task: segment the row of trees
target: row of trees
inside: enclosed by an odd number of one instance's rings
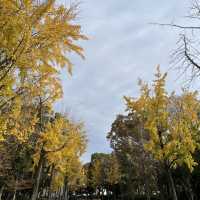
[[[181,95],[173,93],[168,94],[165,88],[165,81],[168,74],[161,74],[159,66],[155,75],[155,79],[151,86],[139,80],[140,92],[139,96],[135,98],[129,97],[124,97],[127,113],[118,115],[113,123],[110,131],[107,136],[111,146],[117,167],[118,171],[116,172],[117,176],[116,182],[112,183],[110,188],[118,188],[110,190],[104,184],[103,188],[108,191],[112,191],[111,199],[119,198],[118,199],[165,199],[175,200],[179,199],[194,200],[200,199],[200,155],[200,104],[198,91],[193,92],[183,88]],[[190,12],[186,19],[192,20],[192,25],[188,26],[176,24],[158,24],[162,26],[168,26],[180,30],[180,37],[178,41],[176,50],[172,54],[172,64],[180,70],[181,74],[187,74],[186,84],[190,84],[193,79],[199,77],[200,70],[199,57],[199,32],[200,28],[198,24],[200,17],[200,2],[195,0],[192,4]],[[101,174],[100,177],[105,177],[101,169],[96,172],[90,174]],[[88,177],[91,181],[95,175]],[[102,187],[103,181],[97,185]],[[93,166],[93,160],[88,166]]]
[[[126,104],[128,113],[127,116],[118,116],[112,126],[112,129],[108,136],[111,142],[111,146],[118,157],[123,167],[123,173],[128,175],[130,170],[133,172],[132,176],[127,176],[132,186],[131,191],[136,194],[146,194],[149,199],[154,195],[162,196],[163,200],[169,197],[174,200],[184,194],[189,199],[199,198],[198,192],[195,192],[191,184],[196,184],[192,178],[192,175],[198,164],[197,152],[199,151],[199,109],[200,104],[197,96],[197,92],[191,92],[184,90],[180,96],[173,93],[169,95],[165,89],[165,82],[166,74],[162,75],[158,68],[152,88],[149,88],[147,84],[140,82],[141,90],[140,96],[136,98],[125,97]]]
[[[168,94],[165,88],[166,73],[162,75],[158,67],[152,87],[140,81],[140,94],[137,98],[125,97],[127,113],[116,118],[107,137],[113,150],[111,154],[96,153],[92,155],[91,162],[83,166],[79,160],[85,150],[87,141],[83,125],[70,119],[66,114],[56,113],[53,108],[54,103],[62,97],[62,87],[59,77],[60,71],[65,67],[72,74],[72,64],[69,58],[69,53],[73,52],[83,58],[83,50],[75,41],[88,39],[81,32],[81,27],[75,23],[76,15],[76,5],[66,8],[52,0],[39,1],[35,0],[0,0],[0,149],[0,199],[29,199],[33,200],[40,199],[67,199],[72,192],[84,194],[87,198],[92,197],[116,199],[135,199],[139,196],[148,199],[156,198],[161,199],[185,199],[189,200],[200,199],[199,191],[200,161],[199,153],[200,143],[200,126],[199,122],[200,114],[200,103],[198,99],[198,93],[184,90],[178,96],[174,93]],[[181,26],[174,24],[169,25],[184,30],[180,38],[179,45],[172,58],[185,70],[192,69],[192,78],[198,76],[200,67],[198,63],[199,55],[198,47],[199,43],[198,37],[192,38],[200,28],[199,26]],[[195,1],[192,8],[191,19],[199,20],[200,7],[199,2]],[[187,33],[192,29],[192,34]]]
[[[116,156],[113,154],[98,153],[94,153],[91,157],[91,162],[84,165],[84,171],[85,179],[84,186],[79,192],[87,194],[90,198],[92,197],[101,198],[101,200],[105,196],[109,197],[113,197],[115,194],[114,198],[118,197],[117,196],[117,187],[116,187],[120,179],[121,174],[120,171],[118,162]]]
[[[83,57],[83,49],[74,42],[87,39],[81,32],[81,27],[74,22],[76,18],[76,5],[69,8],[56,4],[55,0],[47,0],[43,1],[33,0],[0,0],[0,111],[0,199],[29,199],[34,200],[45,197],[49,199],[56,197],[62,199],[67,199],[69,189],[72,190],[82,183],[83,171],[80,159],[85,150],[87,141],[85,131],[82,123],[76,122],[70,119],[67,115],[54,112],[53,107],[54,103],[62,97],[62,88],[59,75],[62,68],[66,68],[71,75],[72,71],[72,65],[69,59],[69,53],[73,52]]]
[[[139,83],[141,88],[139,97],[135,98],[129,97],[124,98],[126,103],[127,111],[127,115],[118,115],[107,137],[110,142],[113,153],[109,154],[105,154],[97,153],[92,155],[90,163],[85,165],[87,181],[87,192],[101,196],[113,199],[169,199],[177,200],[178,199],[185,199],[190,200],[199,199],[200,176],[199,172],[200,124],[200,103],[198,99],[198,93],[185,90],[179,96],[174,93],[168,94],[165,88],[166,73],[162,75],[158,66],[155,79],[151,87],[141,81]]]

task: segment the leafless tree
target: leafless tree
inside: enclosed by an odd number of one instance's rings
[[[165,26],[169,26],[173,28],[177,29],[180,31],[179,36],[175,50],[172,52],[171,57],[171,63],[175,68],[179,70],[180,74],[180,76],[184,74],[187,74],[187,82],[191,83],[196,78],[200,77],[200,33],[200,0],[194,0],[192,1],[192,5],[190,8],[190,12],[188,16],[185,17],[189,20],[192,25],[186,26],[188,25],[183,25],[172,23],[164,24],[160,24],[158,25]]]

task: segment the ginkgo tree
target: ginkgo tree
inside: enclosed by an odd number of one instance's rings
[[[0,130],[1,134],[6,128],[7,121],[2,114],[11,110],[7,108],[11,105],[15,105],[12,107],[19,107],[19,100],[15,101],[18,98],[23,94],[29,95],[34,91],[38,90],[36,83],[39,81],[49,82],[53,85],[57,83],[56,87],[60,87],[60,81],[57,79],[60,73],[60,69],[66,67],[69,73],[72,74],[72,64],[69,58],[69,53],[74,52],[82,57],[83,57],[83,49],[75,42],[79,40],[87,39],[81,32],[81,26],[75,23],[74,20],[76,17],[76,6],[74,6],[67,8],[62,5],[56,4],[55,0],[40,1],[32,0],[22,0],[18,1],[12,0],[0,0],[0,30],[1,28],[0,37],[0,109],[1,115],[0,122],[1,126]],[[3,139],[2,133],[0,136]]]
[[[52,179],[50,184],[54,189],[59,188],[64,186],[66,176],[70,182],[70,177],[73,170],[72,170],[76,163],[80,162],[79,160],[81,155],[84,153],[86,146],[86,138],[84,130],[82,124],[74,123],[67,118],[59,114],[58,114],[45,125],[44,131],[40,133],[35,149],[35,153],[33,157],[34,161],[34,165],[36,170],[36,181],[33,194],[31,199],[37,198],[39,186],[43,168],[45,164],[52,167]]]
[[[81,26],[72,23],[76,16],[75,7],[66,8],[62,5],[57,5],[55,0],[40,1],[30,0],[23,0],[19,1],[9,0],[1,0],[0,17],[0,25],[1,29],[0,40],[0,57],[1,75],[0,80],[1,82],[8,77],[13,77],[15,83],[18,77],[25,76],[28,70],[35,71],[39,71],[43,73],[50,70],[57,71],[59,66],[62,67],[67,66],[70,73],[72,64],[66,55],[71,51],[83,56],[83,49],[74,43],[74,41],[87,38],[81,34]],[[18,74],[13,73],[14,70],[18,70]],[[4,89],[2,85],[0,89]]]
[[[146,141],[144,145],[146,150],[150,152],[154,157],[157,160],[161,162],[168,175],[170,187],[171,187],[171,193],[173,200],[177,200],[177,195],[172,175],[170,169],[179,166],[185,165],[192,171],[196,164],[193,155],[194,151],[198,148],[198,143],[199,122],[198,111],[200,107],[196,92],[183,91],[182,95],[178,96],[174,94],[168,95],[165,86],[166,73],[162,75],[158,66],[152,89],[146,84],[140,81],[141,93],[138,98],[125,97],[128,111],[137,115],[144,125],[144,129],[149,133],[149,140]]]
[[[12,0],[0,0],[0,97],[0,144],[3,150],[6,144],[8,148],[12,146],[11,137],[14,142],[14,146],[23,146],[23,153],[20,148],[9,152],[14,160],[15,155],[20,157],[24,152],[30,155],[34,153],[35,169],[35,173],[33,177],[33,192],[32,199],[36,199],[37,197],[40,180],[39,172],[43,167],[43,163],[48,164],[63,173],[66,163],[70,165],[63,157],[71,157],[79,163],[79,159],[86,145],[85,136],[81,137],[81,130],[72,123],[66,120],[56,119],[52,120],[53,106],[56,100],[62,97],[62,86],[59,77],[62,68],[66,68],[71,75],[72,73],[72,64],[69,58],[71,52],[77,54],[83,58],[83,49],[75,42],[87,39],[81,32],[81,26],[74,21],[76,18],[76,6],[65,7],[54,0],[39,1],[35,0],[22,0],[18,1]],[[71,124],[65,138],[57,127],[65,126]],[[74,144],[72,145],[67,143],[61,144],[61,140],[65,141],[66,137]],[[51,146],[47,146],[51,140]],[[65,146],[69,148],[68,152]],[[38,147],[41,142],[42,146]],[[6,152],[2,150],[0,153]],[[17,190],[17,183],[15,191]]]

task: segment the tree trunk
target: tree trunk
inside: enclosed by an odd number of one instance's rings
[[[144,187],[147,199],[147,200],[151,200],[151,194],[149,186],[149,184],[146,178],[145,178],[145,182]],[[144,167],[143,170],[145,171]],[[144,176],[145,177],[145,173]]]
[[[33,192],[31,198],[31,200],[36,200],[37,198],[39,189],[40,181],[42,173],[43,166],[44,160],[44,154],[42,150],[40,158],[38,165],[38,167],[36,173],[35,182],[33,188]]]
[[[194,194],[192,188],[189,188],[189,190],[190,200],[194,200]]]
[[[194,200],[194,194],[192,188],[190,186],[189,190],[190,200]]]
[[[17,188],[18,180],[15,181],[15,186],[14,191],[13,200],[17,199],[16,198],[16,196]]]
[[[51,187],[53,175],[54,169],[54,165],[52,165],[51,172],[50,171],[51,176],[50,174],[49,186],[48,197],[49,200],[50,198],[51,190],[52,188]]]
[[[15,200],[16,198],[16,189],[14,192],[13,199],[11,200]]]
[[[38,166],[36,170],[36,176],[34,181],[33,192],[31,198],[31,200],[36,200],[38,196],[39,187],[40,183],[41,176],[42,174],[43,166],[45,155],[45,153],[43,147],[42,147],[40,155],[40,160],[39,158]],[[42,115],[42,109],[43,105],[41,97],[40,96],[39,111],[39,120],[40,124],[39,122],[40,131],[41,131],[43,130],[43,126],[42,122],[43,124]]]
[[[169,184],[171,190],[172,200],[178,200],[175,186],[174,182],[170,169],[167,170],[168,174],[169,182],[170,186]]]
[[[149,188],[145,183],[145,191],[146,189],[145,193],[146,191],[147,200],[151,200],[151,196],[150,193]]]
[[[189,178],[186,178],[186,179],[182,181],[182,184],[186,192],[188,200],[189,199],[190,200],[194,200],[194,195],[190,182]]]
[[[68,181],[66,176],[65,178],[64,187],[64,191],[63,200],[68,200]]]
[[[0,200],[1,200],[4,189],[5,186],[3,185],[0,190]]]

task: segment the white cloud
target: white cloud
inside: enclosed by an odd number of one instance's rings
[[[188,1],[176,0],[161,1],[159,0],[136,0],[132,1],[128,0],[84,0],[81,4],[79,22],[83,25],[83,29],[88,35],[90,40],[82,43],[85,49],[86,58],[85,62],[76,57],[78,56],[72,56],[72,61],[75,65],[74,70],[74,75],[71,79],[63,73],[62,76],[64,91],[64,99],[56,106],[61,108],[64,105],[72,110],[73,115],[80,119],[85,121],[86,128],[88,132],[89,142],[88,152],[83,159],[88,161],[91,152],[105,152],[110,151],[109,144],[106,140],[106,134],[109,130],[116,115],[124,110],[122,95],[137,95],[138,90],[137,83],[138,76],[147,81],[151,81],[157,64],[161,64],[163,71],[168,70],[169,64],[169,54],[175,45],[177,33],[171,29],[151,25],[150,22],[170,22],[174,19],[181,22],[181,16],[185,16]],[[175,88],[179,88],[179,83],[173,81],[177,78],[172,71],[169,75],[169,89]]]

